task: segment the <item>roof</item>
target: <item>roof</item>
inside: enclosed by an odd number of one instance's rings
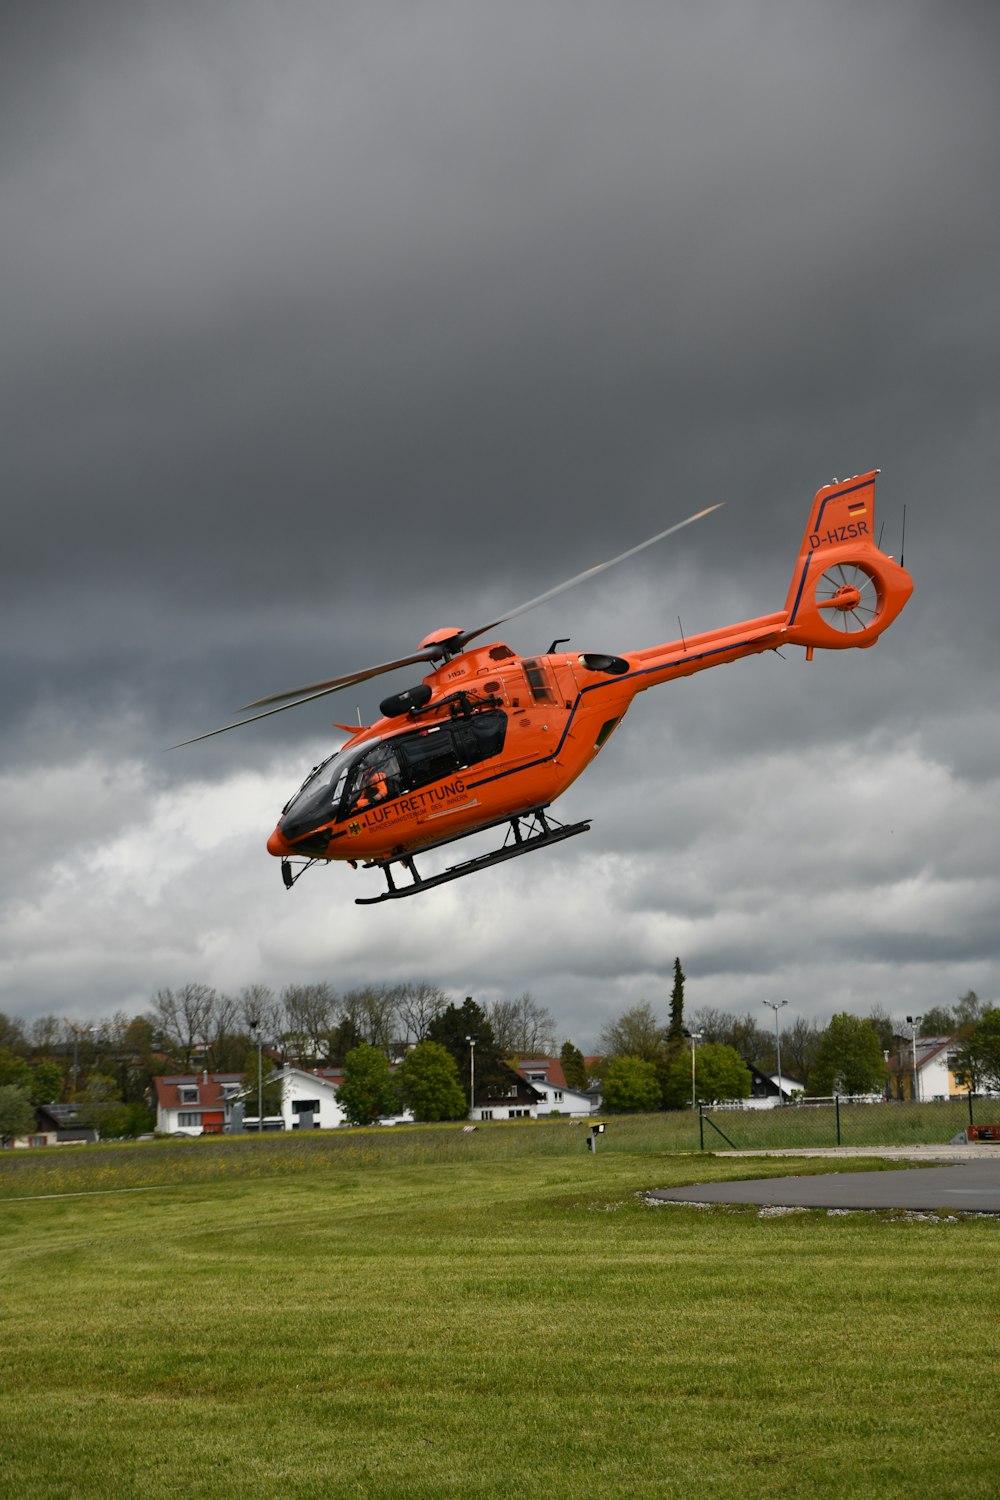
[[[942,1056],[958,1041],[957,1033],[945,1036],[916,1037],[916,1065],[918,1071],[930,1063],[943,1060]],[[897,1051],[890,1060],[890,1066],[897,1070],[913,1069],[913,1039],[897,1035],[894,1039],[897,1046]]]
[[[69,1139],[93,1142],[98,1138],[96,1130],[81,1121],[77,1104],[51,1103],[35,1107],[35,1116],[38,1129],[47,1133],[52,1129],[56,1130],[57,1138],[63,1140]]]
[[[560,1058],[543,1055],[533,1055],[525,1056],[518,1053],[513,1060],[513,1066],[522,1076],[530,1072],[543,1072],[548,1085],[560,1088],[568,1088]]]
[[[338,1088],[343,1084],[345,1077],[345,1071],[343,1067],[322,1067],[311,1069],[307,1069],[295,1064],[287,1064],[278,1070],[279,1077],[289,1078],[296,1074],[303,1079],[319,1081],[334,1089]]]

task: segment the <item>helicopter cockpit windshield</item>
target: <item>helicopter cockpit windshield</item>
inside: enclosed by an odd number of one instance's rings
[[[285,807],[279,826],[284,837],[293,840],[333,819],[348,773],[363,752],[355,749],[338,752],[313,769],[300,789]]]
[[[504,743],[507,721],[504,711],[490,711],[462,719],[427,726],[384,740],[340,751],[312,771],[298,793],[286,804],[279,827],[284,839],[297,842],[326,825],[352,817],[384,801],[395,799],[500,753]]]

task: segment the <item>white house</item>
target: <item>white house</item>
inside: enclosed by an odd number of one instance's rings
[[[289,1063],[276,1072],[282,1086],[281,1111],[282,1126],[277,1127],[277,1117],[265,1117],[265,1128],[282,1128],[287,1131],[305,1128],[332,1129],[347,1123],[346,1116],[336,1097],[337,1091],[344,1081],[344,1069],[339,1067],[308,1070]],[[244,1124],[256,1130],[255,1096],[253,1079],[248,1079],[250,1091],[245,1105]],[[412,1123],[412,1113],[405,1111],[399,1114],[380,1118],[378,1124]]]
[[[764,1073],[752,1064],[748,1064],[751,1075],[751,1093],[748,1098],[738,1101],[742,1108],[766,1109],[789,1103],[796,1096],[805,1096],[805,1085],[782,1071],[781,1075]]]
[[[230,1121],[233,1102],[243,1087],[243,1073],[210,1074],[206,1071],[200,1074],[155,1076],[152,1080],[156,1107],[156,1131],[165,1134],[222,1134]]]
[[[343,1082],[343,1068],[299,1068],[290,1063],[274,1071],[265,1064],[264,1078],[273,1080],[276,1075],[282,1086],[282,1105],[279,1116],[264,1116],[264,1130],[336,1130],[337,1125],[345,1125],[345,1116],[337,1101],[337,1090]],[[256,1131],[256,1080],[247,1074],[246,1087],[248,1091],[243,1106],[243,1126]]]
[[[519,1118],[543,1119],[556,1114],[575,1119],[590,1116],[599,1106],[599,1098],[567,1086],[560,1059],[543,1056],[515,1059],[512,1064],[519,1083],[512,1078],[511,1087],[506,1094],[479,1100],[469,1116],[470,1120],[491,1121]]]

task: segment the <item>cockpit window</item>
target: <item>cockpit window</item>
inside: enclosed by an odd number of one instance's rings
[[[474,714],[466,718],[432,725],[371,744],[341,751],[315,768],[285,808],[280,825],[283,835],[293,842],[333,821],[341,821],[430,783],[456,775],[464,769],[501,752],[505,739],[507,715],[499,710]]]
[[[339,810],[339,815],[343,817],[400,795],[403,789],[398,758],[394,742],[384,741],[377,744],[361,756],[354,766],[348,790]]]
[[[285,807],[280,826],[285,838],[293,839],[332,820],[348,774],[358,755],[357,749],[337,753],[315,768],[306,779],[302,787]]]

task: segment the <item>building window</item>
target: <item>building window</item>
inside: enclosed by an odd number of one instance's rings
[[[304,1112],[310,1112],[316,1114],[320,1112],[320,1100],[294,1100],[292,1103],[292,1110],[293,1114],[300,1114]]]
[[[563,1092],[559,1090],[555,1090],[553,1093],[553,1098],[554,1102],[562,1102],[563,1098]]]
[[[202,1123],[202,1115],[200,1111],[194,1112],[179,1112],[178,1117],[178,1128],[186,1128],[200,1127]]]
[[[199,1104],[199,1091],[197,1086],[181,1086],[178,1091],[180,1104],[184,1105]]]
[[[228,1101],[233,1099],[241,1091],[242,1085],[239,1083],[226,1083],[221,1085],[221,1095],[222,1099]]]
[[[493,1119],[493,1110],[481,1110],[480,1119],[484,1121],[491,1120]]]
[[[45,1146],[47,1143],[47,1137],[44,1135],[33,1135],[29,1137],[29,1145],[33,1147]]]
[[[511,1118],[530,1117],[530,1110],[526,1108],[521,1108],[517,1109],[508,1109],[508,1117]]]

